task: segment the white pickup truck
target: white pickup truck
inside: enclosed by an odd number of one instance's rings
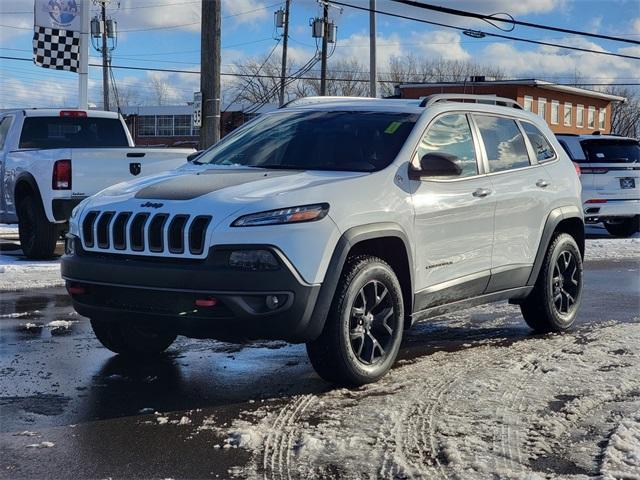
[[[6,111],[0,114],[0,223],[18,223],[20,240],[23,252],[28,258],[50,258],[53,254],[57,240],[65,231],[72,209],[84,199],[116,183],[175,168],[185,163],[194,149],[180,149],[136,148],[121,115],[113,112],[70,109],[29,109]]]

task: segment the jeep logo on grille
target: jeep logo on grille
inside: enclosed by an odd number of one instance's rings
[[[152,208],[156,209],[160,208],[165,204],[161,203],[159,203],[147,202],[140,205],[141,207]]]

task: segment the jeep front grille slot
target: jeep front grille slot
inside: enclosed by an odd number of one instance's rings
[[[108,211],[103,213],[100,217],[98,221],[96,230],[97,244],[99,248],[106,249],[110,248],[110,232],[109,228],[115,212]]]
[[[152,219],[149,225],[148,236],[149,240],[149,250],[153,252],[163,252],[164,248],[163,246],[164,242],[164,226],[166,221],[168,217],[168,214],[156,214]]]
[[[93,229],[95,221],[99,214],[99,212],[95,211],[90,211],[86,216],[82,225],[82,229],[85,245],[86,247],[91,248],[94,246],[94,233]]]
[[[130,243],[132,251],[144,251],[145,247],[145,235],[144,228],[150,213],[137,213],[131,222],[130,233]]]
[[[205,254],[207,235],[212,219],[211,215],[202,215],[192,216],[185,214],[177,214],[173,215],[165,212],[144,212],[136,213],[129,211],[89,211],[81,222],[81,234],[84,248],[90,251],[111,251],[111,253],[174,256],[182,255],[186,257],[203,257]]]
[[[123,212],[118,214],[113,223],[112,236],[113,234],[113,247],[118,250],[125,250],[127,247],[127,234],[126,229],[128,221],[133,213],[129,212]]]
[[[184,253],[184,229],[189,217],[188,215],[176,215],[170,223],[169,227],[168,244],[169,252],[175,254],[180,254]]]
[[[197,216],[193,220],[189,229],[189,249],[192,255],[198,255],[202,254],[205,244],[207,228],[212,218],[208,216]]]

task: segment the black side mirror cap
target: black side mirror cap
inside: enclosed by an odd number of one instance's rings
[[[455,156],[450,154],[438,152],[432,152],[424,155],[420,160],[420,169],[416,169],[414,166],[410,166],[410,177],[414,179],[419,179],[423,177],[450,177],[461,176],[462,170],[456,161],[460,160]]]
[[[187,156],[187,160],[188,162],[192,162],[203,153],[203,150],[199,150]]]

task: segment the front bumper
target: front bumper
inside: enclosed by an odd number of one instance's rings
[[[101,255],[82,251],[80,241],[75,241],[75,254],[63,256],[61,271],[71,295],[77,313],[91,318],[153,324],[193,338],[213,338],[228,341],[242,341],[256,339],[280,339],[295,343],[315,339],[320,333],[324,324],[324,316],[315,309],[321,285],[307,285],[280,251],[271,246],[252,245],[212,247],[204,260],[148,258],[123,255]],[[247,271],[231,268],[228,264],[228,254],[235,249],[269,249],[277,257],[281,267],[274,271]],[[195,301],[212,300],[216,306],[198,306]],[[267,297],[277,297],[277,308],[267,302]]]

